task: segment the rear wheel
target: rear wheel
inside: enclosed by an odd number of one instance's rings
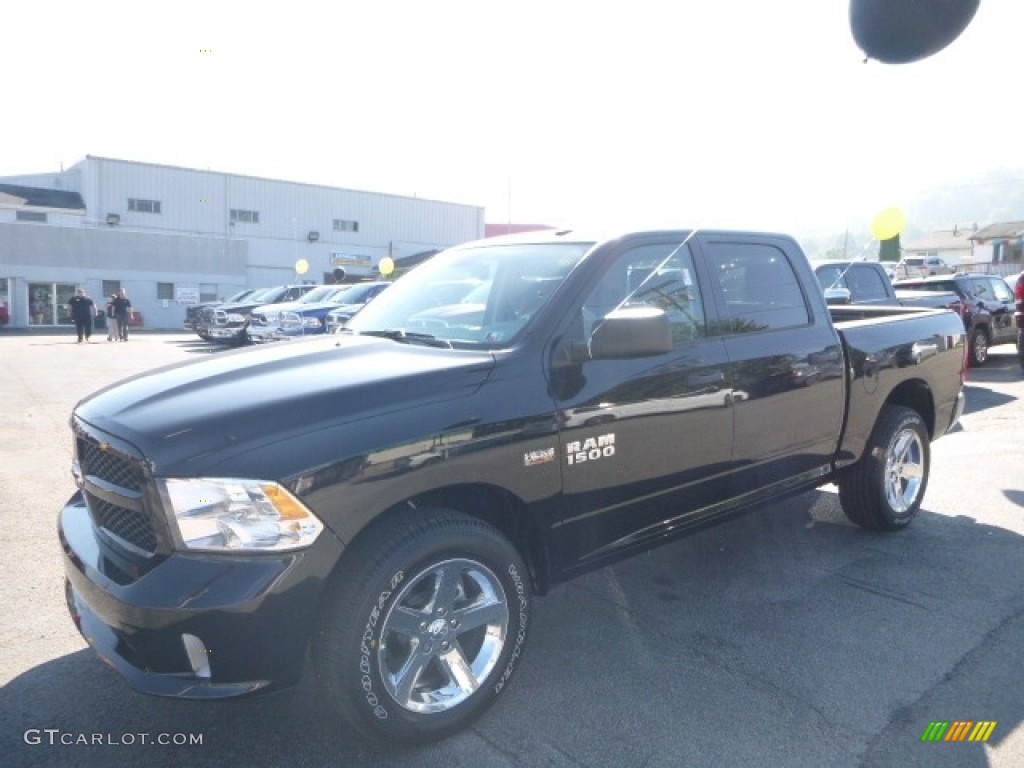
[[[530,602],[526,568],[514,547],[494,528],[473,518],[445,509],[408,509],[370,532],[355,543],[330,583],[321,626],[314,644],[315,669],[329,709],[371,738],[409,744],[438,740],[464,728],[494,703],[516,668],[524,646]]]
[[[970,338],[970,361],[973,366],[979,367],[984,365],[988,359],[989,341],[987,332],[983,329],[976,329],[972,331]]]
[[[859,526],[874,530],[897,530],[909,524],[917,514],[926,489],[930,467],[930,447],[927,429],[918,413],[906,407],[888,405],[883,407],[863,457],[838,480],[840,502],[847,517]]]

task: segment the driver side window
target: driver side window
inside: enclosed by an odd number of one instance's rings
[[[635,247],[620,255],[605,273],[583,302],[583,321],[588,337],[610,311],[623,307],[652,306],[662,310],[669,316],[673,342],[677,345],[707,335],[703,301],[697,281],[691,253],[686,245],[662,243]]]

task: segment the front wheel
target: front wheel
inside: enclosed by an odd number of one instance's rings
[[[866,529],[891,531],[906,527],[917,514],[926,489],[930,468],[930,448],[928,432],[919,414],[907,407],[887,405],[882,409],[863,457],[838,480],[840,502],[844,512],[851,521]]]
[[[479,520],[445,509],[408,509],[369,531],[347,552],[328,590],[322,622],[313,646],[315,671],[330,710],[373,739],[406,744],[430,742],[451,735],[481,716],[504,689],[517,666],[523,650],[531,604],[526,567],[514,547],[494,528]]]

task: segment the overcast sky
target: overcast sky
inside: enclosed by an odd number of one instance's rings
[[[868,236],[872,216],[931,187],[997,168],[1024,168],[1021,86],[1024,1],[984,0],[969,29],[947,49],[919,62],[896,66],[864,61],[850,34],[847,0],[720,0],[697,2],[575,0],[257,1],[214,0],[161,3],[53,0],[6,4],[0,34],[5,69],[0,126],[0,175],[60,170],[87,154],[483,205],[489,222],[543,223],[560,226],[725,226],[807,233],[852,229]]]

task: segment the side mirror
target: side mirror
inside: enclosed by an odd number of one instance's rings
[[[852,300],[852,294],[850,290],[845,288],[830,288],[824,291],[827,305],[843,305],[850,304]]]
[[[572,344],[567,351],[569,362],[578,364],[590,360],[628,359],[661,355],[672,351],[673,346],[670,322],[666,312],[655,307],[642,306],[620,308],[611,312],[598,322],[591,337],[589,345],[580,343]]]

